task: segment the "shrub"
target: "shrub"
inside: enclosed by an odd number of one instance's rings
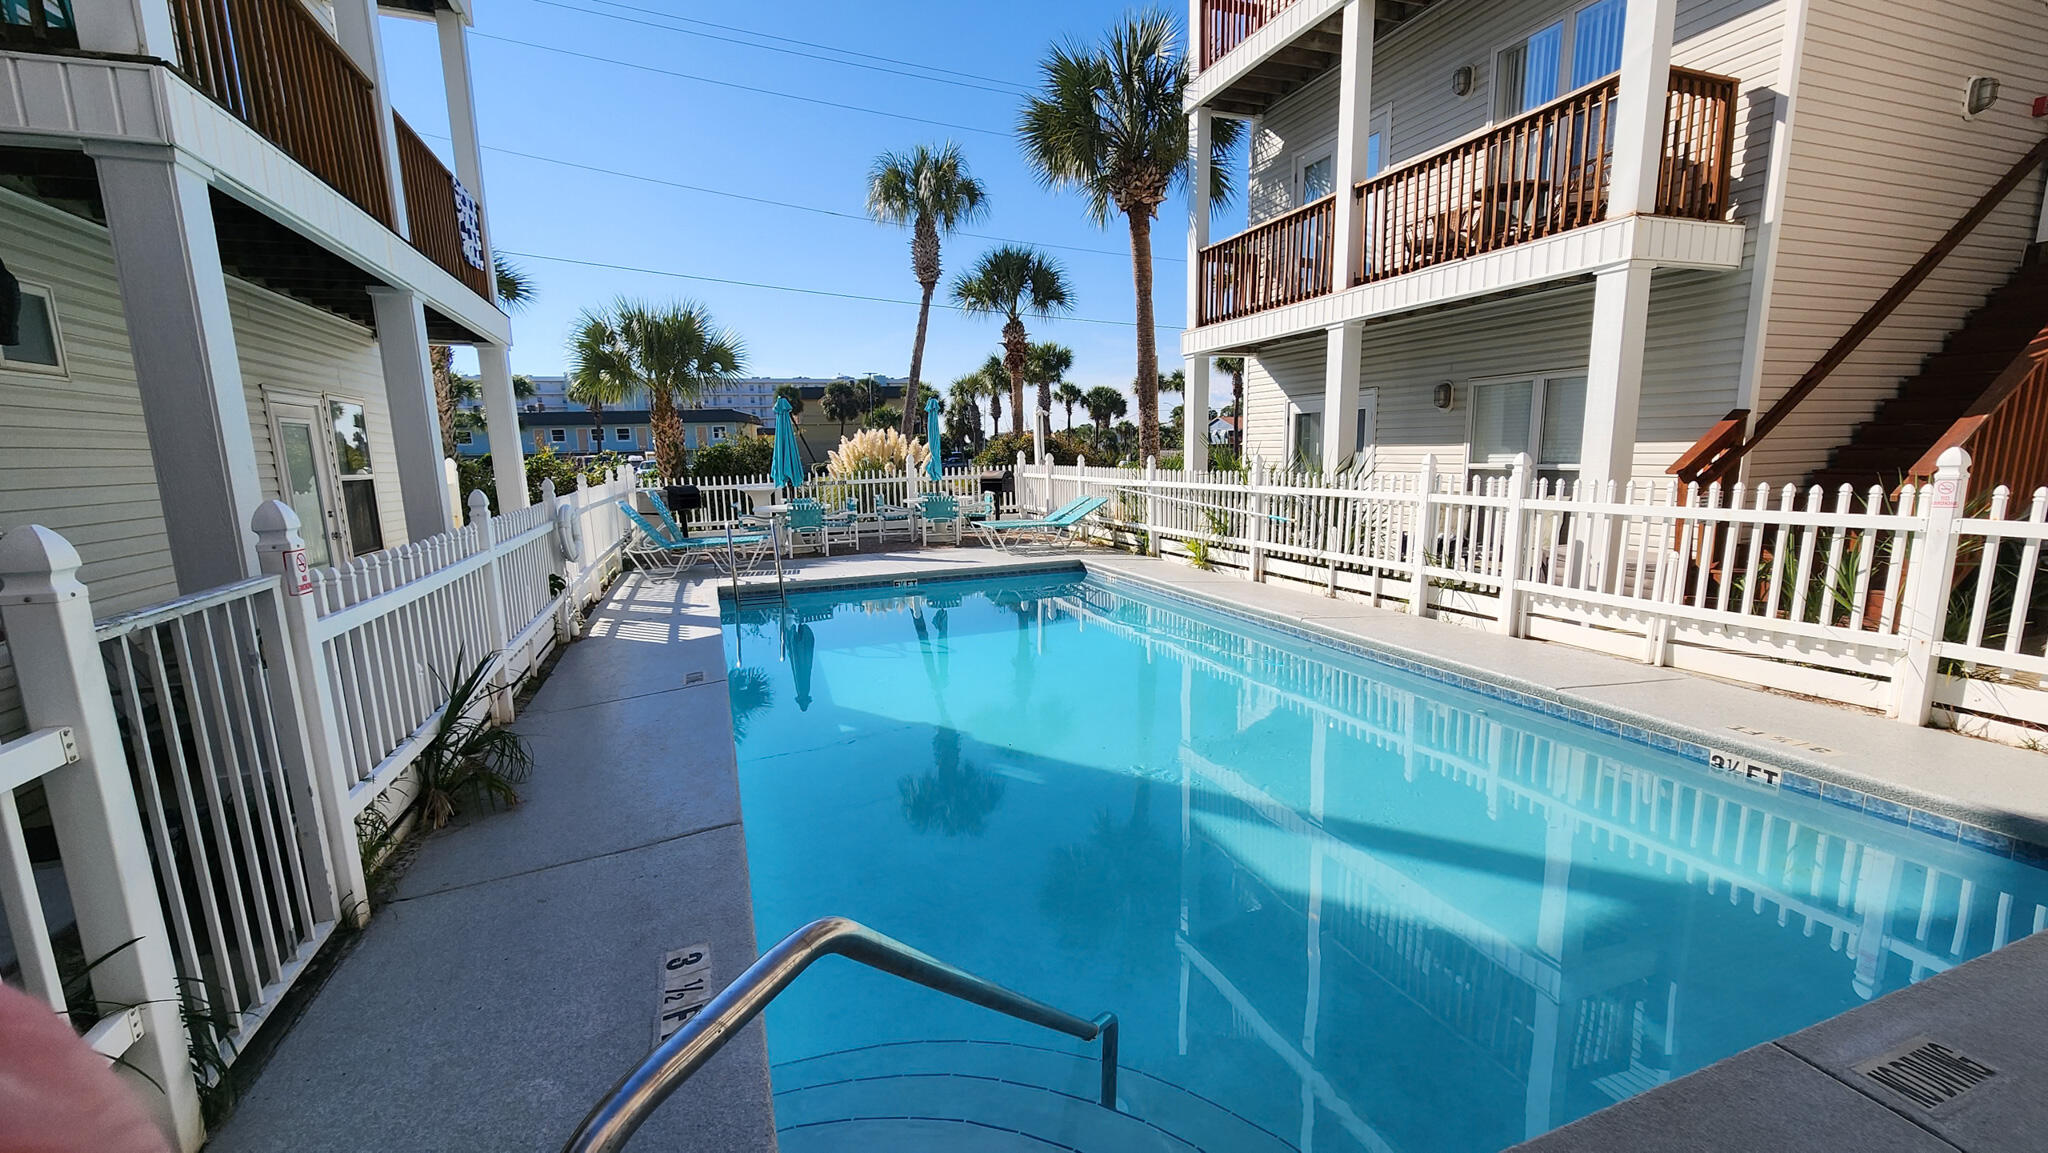
[[[774,452],[773,437],[745,437],[708,446],[696,452],[692,464],[692,474],[698,477],[723,477],[763,475],[771,470]]]
[[[911,457],[911,467],[923,469],[929,460],[929,450],[922,442],[907,440],[894,428],[882,429],[865,429],[842,440],[838,448],[827,455],[827,474],[835,478],[882,473],[900,473],[905,469],[906,453]]]
[[[1018,434],[1006,433],[992,438],[974,460],[977,465],[985,467],[1013,466],[1020,450],[1029,461],[1033,450],[1033,437],[1027,432]],[[1047,450],[1056,464],[1071,465],[1087,452],[1086,445],[1070,431],[1055,431],[1047,440]]]
[[[525,457],[525,468],[529,500],[537,504],[541,499],[541,486],[544,481],[552,479],[558,495],[573,491],[576,487],[578,471],[573,461],[555,452],[551,446],[543,444],[538,451]]]

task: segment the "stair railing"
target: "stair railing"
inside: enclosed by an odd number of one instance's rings
[[[616,1084],[583,1121],[564,1147],[564,1153],[612,1153],[621,1149],[651,1113],[817,959],[835,954],[934,990],[1085,1041],[1101,1040],[1100,1104],[1115,1110],[1118,1061],[1118,1020],[1113,1013],[1103,1013],[1091,1021],[1072,1015],[948,964],[844,917],[825,917],[804,926],[774,945],[680,1029]]]
[[[2035,489],[2048,484],[2048,461],[2043,461],[2041,447],[2048,438],[2048,329],[2043,329],[1906,474],[1906,481],[1920,485],[1933,477],[1940,456],[1950,447],[1961,447],[1970,453],[1972,481],[1981,492],[2002,486],[2025,501]]]
[[[1829,377],[1991,213],[2012,192],[2048,158],[2048,136],[2039,141],[1867,309],[1849,329],[1760,417],[1745,441],[1709,453],[1706,442],[1725,434],[1724,422],[1718,424],[1679,460],[1697,462],[1702,454],[1713,464],[1710,472],[1693,474],[1703,485],[1730,478],[1741,460]]]

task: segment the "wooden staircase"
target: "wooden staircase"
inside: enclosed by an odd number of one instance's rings
[[[1973,408],[1998,378],[2048,325],[2048,265],[2036,247],[2006,284],[1999,288],[1922,365],[1874,415],[1856,428],[1848,442],[1833,449],[1828,464],[1810,475],[1809,482],[1832,492],[1845,483],[1860,494],[1874,484],[1891,491],[1911,475],[1924,454]]]

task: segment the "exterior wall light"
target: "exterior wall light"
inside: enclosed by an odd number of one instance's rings
[[[1966,90],[1964,115],[1966,119],[1974,118],[1988,110],[1996,103],[2000,87],[2000,81],[1996,77],[1978,76],[1969,79]]]
[[[1445,380],[1434,387],[1433,394],[1433,403],[1435,408],[1442,411],[1450,411],[1453,406],[1453,386],[1451,382]]]
[[[1474,88],[1476,72],[1471,65],[1464,65],[1453,71],[1451,85],[1454,95],[1461,97],[1469,95]]]

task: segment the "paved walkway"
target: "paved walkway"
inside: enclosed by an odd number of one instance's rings
[[[569,647],[515,728],[530,740],[537,765],[521,806],[480,814],[429,839],[399,888],[284,1040],[211,1148],[226,1153],[392,1150],[555,1151],[595,1101],[653,1046],[661,962],[667,950],[709,943],[715,984],[728,982],[756,956],[715,594],[709,586],[627,576],[592,618],[587,637]],[[756,1023],[660,1110],[635,1147],[709,1153],[747,1153],[774,1148],[765,1048]]]

